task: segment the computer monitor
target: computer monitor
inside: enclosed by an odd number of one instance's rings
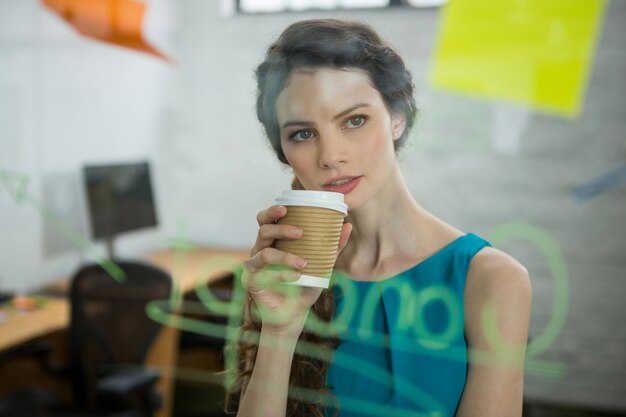
[[[87,196],[92,235],[94,239],[105,239],[110,259],[114,258],[113,243],[114,237],[121,233],[157,226],[157,218],[151,181],[149,163],[143,162],[122,164],[88,165],[83,167],[83,178]]]

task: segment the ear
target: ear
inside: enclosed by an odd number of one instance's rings
[[[405,114],[400,112],[401,113],[393,113],[391,116],[391,125],[392,137],[394,141],[400,138],[404,132],[407,124],[407,119]]]

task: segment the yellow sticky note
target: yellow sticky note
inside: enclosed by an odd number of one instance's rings
[[[435,87],[490,99],[499,99],[530,106],[538,110],[575,118],[580,113],[592,64],[595,49],[606,7],[606,0],[451,0],[442,11],[438,41],[430,76],[431,82]]]

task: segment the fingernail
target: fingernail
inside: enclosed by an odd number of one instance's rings
[[[304,268],[306,265],[306,260],[300,258],[296,260],[295,265],[299,268]]]
[[[301,237],[303,233],[302,229],[292,229],[291,234],[292,232],[292,236],[297,237]]]

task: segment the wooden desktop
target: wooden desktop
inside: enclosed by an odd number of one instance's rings
[[[194,291],[198,285],[205,285],[231,272],[235,266],[250,256],[248,251],[216,248],[198,248],[181,250],[165,249],[148,254],[141,259],[154,264],[171,273],[175,293],[182,295]],[[0,323],[0,353],[20,345],[58,333],[67,331],[70,321],[70,307],[68,298],[49,298],[41,308],[27,313],[20,313],[10,310],[4,312],[6,320]],[[170,417],[173,401],[174,371],[178,356],[178,346],[179,330],[165,325],[160,332],[148,355],[147,364],[160,368],[162,376],[157,386],[163,395],[164,400],[161,410],[157,413],[157,417]],[[68,287],[68,280],[54,286],[57,291]]]
[[[12,309],[1,309],[5,317],[5,321],[0,322],[0,352],[5,351],[38,338],[66,329],[69,324],[69,302],[65,299],[50,298],[41,308],[26,312],[19,312]]]

